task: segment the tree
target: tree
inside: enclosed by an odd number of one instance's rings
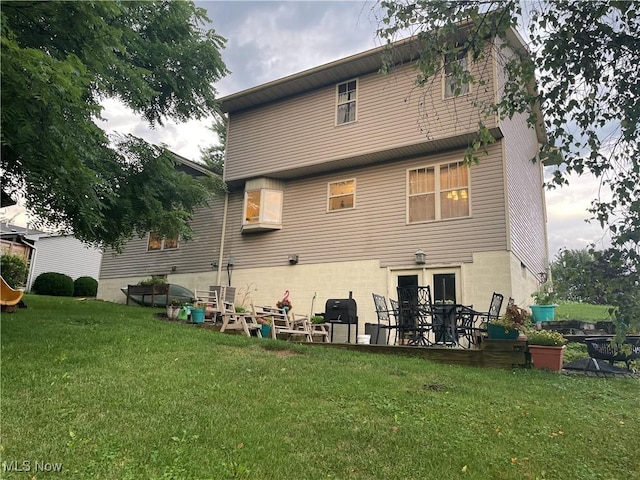
[[[503,55],[506,61],[504,94],[493,103],[477,105],[485,119],[494,114],[504,118],[525,113],[530,124],[543,121],[549,141],[542,148],[538,158],[554,168],[551,186],[567,184],[569,173],[592,173],[612,195],[611,200],[603,196],[592,201],[591,212],[596,220],[610,231],[614,250],[621,264],[629,264],[637,271],[640,263],[640,151],[638,142],[640,121],[640,4],[628,1],[602,0],[587,2],[569,2],[554,0],[533,2],[472,0],[456,2],[435,0],[397,1],[382,0],[381,5],[386,10],[378,34],[390,44],[399,34],[415,34],[421,45],[416,84],[422,88],[444,68],[444,59],[468,55],[475,63],[487,60],[487,39],[505,38],[509,28],[521,32],[527,41],[529,51],[517,51],[507,57],[501,43],[495,41],[493,55]],[[494,140],[484,122],[480,120],[475,141],[467,151],[466,161],[478,161],[478,153]],[[454,78],[454,91],[460,94],[462,84],[483,85],[466,68],[454,68],[446,72]],[[633,305],[633,300],[620,302],[620,315],[640,325],[640,315],[621,305]]]
[[[612,249],[597,251],[592,249],[570,250],[565,249],[558,253],[555,260],[551,264],[551,268],[554,290],[559,299],[570,301],[586,302],[596,304],[615,304],[618,300],[618,296],[624,293],[631,294],[640,302],[637,280],[638,274],[631,264],[619,261],[619,252]]]
[[[226,41],[212,30],[204,31],[201,26],[209,21],[204,10],[189,2],[154,1],[150,2],[96,2],[1,2],[2,102],[1,162],[3,189],[12,194],[22,191],[29,211],[39,220],[39,226],[54,225],[72,232],[85,242],[118,248],[136,233],[140,235],[152,230],[166,236],[190,237],[189,221],[195,207],[205,204],[216,192],[215,187],[174,170],[175,158],[165,148],[150,145],[132,135],[109,139],[93,120],[100,118],[103,98],[119,98],[152,126],[160,125],[168,118],[180,121],[212,115],[216,105],[214,83],[228,72],[219,54]]]
[[[222,113],[218,112],[214,117],[214,123],[210,129],[217,135],[218,143],[200,150],[201,154],[201,158],[210,170],[221,176],[223,175],[225,155],[226,145],[227,123],[227,117]]]

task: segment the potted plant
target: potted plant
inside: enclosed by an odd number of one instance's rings
[[[319,315],[315,315],[311,317],[311,322],[314,324],[321,324],[325,323],[325,321],[324,316]]]
[[[170,319],[177,319],[181,308],[182,307],[182,303],[176,298],[172,298],[168,305],[167,304],[166,311],[167,317]]]
[[[205,313],[205,303],[200,301],[196,301],[191,309],[191,322],[199,324],[204,323]]]
[[[268,338],[270,334],[271,330],[271,325],[273,320],[272,317],[258,317],[257,322],[261,325],[260,329],[262,338]]]
[[[566,340],[559,332],[548,330],[527,330],[527,342],[533,365],[534,368],[543,369],[547,369],[553,371],[561,371],[563,363],[563,356]]]
[[[523,309],[514,304],[508,305],[504,314],[496,320],[493,320],[487,324],[487,331],[489,339],[517,339],[521,333],[525,331],[529,321],[529,313]]]
[[[539,290],[532,294],[532,298],[534,299],[534,305],[530,305],[532,313],[533,321],[536,323],[540,322],[553,321],[555,318],[555,310],[556,306],[555,301],[556,297],[551,286],[547,281],[540,286]]]
[[[283,309],[284,311],[288,313],[292,309],[292,305],[290,301],[289,301],[287,297],[286,297],[276,303],[277,308]]]

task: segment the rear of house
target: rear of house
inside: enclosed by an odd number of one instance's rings
[[[488,44],[489,62],[469,66],[484,84],[466,86],[461,96],[454,96],[446,72],[431,81],[429,88],[416,88],[410,41],[395,49],[396,67],[387,75],[379,74],[382,49],[368,51],[221,99],[229,118],[225,178],[230,190],[227,197],[198,212],[193,224],[195,240],[167,248],[150,249],[151,237],[130,242],[122,256],[104,256],[99,293],[106,299],[125,300],[118,288],[153,274],[164,274],[170,281],[198,290],[219,283],[235,285],[239,292],[238,304],[250,298],[258,304],[274,304],[288,290],[295,310],[300,313],[321,312],[327,299],[354,297],[360,324],[375,322],[372,292],[396,299],[396,286],[409,284],[430,285],[436,300],[453,300],[485,310],[494,290],[525,306],[548,262],[541,164],[532,162],[544,137],[541,131],[528,127],[524,118],[505,120],[490,117],[488,124],[496,141],[477,165],[467,167],[462,160],[481,116],[474,105],[481,100],[493,100],[501,90],[500,61]],[[425,252],[424,261],[415,253]]]

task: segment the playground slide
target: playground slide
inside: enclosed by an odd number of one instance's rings
[[[24,292],[20,290],[16,290],[10,287],[0,275],[1,284],[0,285],[0,305],[4,305],[9,306],[16,305],[22,298]]]

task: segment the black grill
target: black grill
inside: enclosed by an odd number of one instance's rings
[[[357,324],[357,306],[354,299],[328,299],[325,305],[325,322],[349,324]]]
[[[325,322],[333,324],[348,324],[347,342],[351,343],[351,326],[355,324],[356,335],[356,339],[358,334],[358,325],[357,308],[355,300],[351,296],[351,291],[350,294],[350,298],[344,299],[330,299],[326,301],[324,317]],[[333,342],[334,329],[332,326],[330,342]]]

